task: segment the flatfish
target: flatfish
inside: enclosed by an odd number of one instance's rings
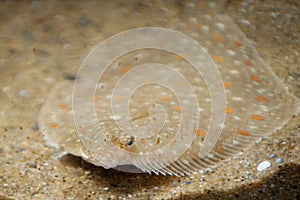
[[[283,83],[264,62],[255,48],[229,16],[222,11],[227,1],[152,1],[140,3],[140,9],[129,4],[122,3],[122,9],[134,10],[137,15],[114,15],[114,21],[106,27],[113,32],[114,27],[132,23],[134,29],[126,30],[103,41],[88,55],[82,64],[74,81],[68,80],[56,84],[52,89],[47,100],[42,106],[38,119],[39,127],[48,145],[54,147],[63,154],[68,153],[81,157],[85,160],[98,166],[132,172],[145,172],[168,175],[183,175],[192,173],[230,159],[240,154],[256,142],[283,127],[300,108],[299,100],[289,93]],[[114,6],[109,2],[103,2],[105,8]]]

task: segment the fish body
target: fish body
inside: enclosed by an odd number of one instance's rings
[[[96,165],[108,168],[114,168],[125,171],[134,171],[175,175],[189,174],[230,159],[246,150],[256,142],[284,126],[300,108],[298,99],[288,92],[283,83],[264,62],[255,48],[229,16],[224,13],[225,1],[205,1],[173,2],[160,2],[145,4],[141,19],[135,21],[135,29],[123,32],[102,42],[89,54],[81,66],[75,81],[64,81],[53,87],[46,102],[42,106],[38,120],[39,126],[48,145],[65,152],[78,156]],[[119,17],[119,25],[132,20],[131,16]],[[160,12],[160,17],[153,17]]]

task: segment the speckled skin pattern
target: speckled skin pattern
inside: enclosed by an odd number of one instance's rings
[[[59,159],[53,159],[54,149],[46,146],[40,130],[36,122],[41,105],[46,99],[55,82],[73,79],[83,58],[102,40],[122,30],[135,27],[137,22],[119,25],[116,18],[111,18],[110,22],[98,23],[95,16],[99,15],[97,7],[103,5],[102,1],[85,4],[79,2],[73,3],[67,3],[55,2],[46,4],[42,2],[26,2],[17,4],[12,1],[1,2],[0,22],[1,26],[0,32],[2,53],[0,57],[1,85],[1,121],[0,152],[1,156],[0,183],[0,199],[83,199],[116,198],[141,199],[191,199],[200,197],[204,199],[215,198],[259,199],[288,197],[293,200],[298,198],[299,174],[299,116],[290,117],[291,121],[285,128],[267,137],[240,156],[226,163],[221,164],[216,168],[211,168],[200,173],[182,177],[174,177],[152,176],[145,174],[128,174],[91,165],[76,157],[66,156]],[[255,45],[267,64],[271,66],[273,71],[283,80],[290,91],[299,97],[299,49],[299,26],[299,11],[299,5],[297,1],[286,2],[258,1],[233,1],[228,4],[225,10],[233,19],[247,36]],[[268,159],[272,164],[270,168],[261,172],[256,171],[257,164]],[[132,4],[133,10],[144,9],[144,4]],[[114,5],[115,10],[126,12],[121,5]],[[283,158],[283,162],[276,163],[276,158]],[[159,19],[158,15],[153,15],[154,19]]]
[[[132,6],[124,7],[125,14],[112,15],[117,21],[132,22],[138,14],[143,20],[135,21],[134,27],[152,26],[168,28],[185,33],[187,37],[177,37],[175,32],[169,32],[165,29],[143,29],[139,31],[132,30],[130,34],[122,33],[118,37],[126,37],[125,42],[142,37],[141,42],[133,41],[133,49],[124,55],[116,53],[124,42],[118,39],[117,46],[100,44],[84,61],[75,81],[65,81],[54,86],[38,117],[38,125],[48,145],[53,146],[60,150],[82,157],[87,161],[105,168],[119,168],[123,165],[132,165],[144,172],[177,175],[190,174],[230,159],[244,151],[255,142],[285,125],[292,115],[299,111],[300,104],[296,98],[288,93],[282,82],[262,60],[255,48],[228,16],[222,13],[224,2],[220,1],[192,1],[181,4],[177,2],[143,4],[146,10],[147,6],[153,10],[126,14]],[[160,105],[165,111],[165,116],[152,116],[150,122],[150,108],[155,109],[155,105]],[[155,47],[155,39],[148,43],[156,50],[138,45],[147,41],[152,37],[159,41]],[[112,62],[102,73],[96,74],[105,60]],[[192,42],[184,46],[189,40],[189,36],[200,45],[199,52]],[[177,54],[161,52],[161,48],[167,51],[170,47],[176,51],[181,50]],[[120,86],[116,84],[124,78],[130,77],[130,73],[135,74]],[[95,17],[100,21],[111,19],[111,15]],[[166,66],[144,66],[145,63],[160,63]],[[142,83],[137,90],[130,89],[131,84],[137,87],[140,78]],[[103,3],[103,7],[110,9],[115,6]],[[154,21],[152,15],[161,12]],[[132,94],[126,102],[126,94]],[[210,143],[213,149],[207,150]],[[124,44],[126,51],[130,46]],[[91,87],[93,95],[89,96]],[[92,118],[94,111],[97,116]],[[109,48],[113,50],[106,54]],[[97,86],[94,93],[93,86]],[[115,94],[118,87],[119,94]],[[167,45],[172,42],[174,46]],[[177,77],[178,71],[181,76]],[[123,109],[129,107],[128,111]],[[130,113],[128,118],[126,112]],[[135,37],[130,37],[136,33]]]

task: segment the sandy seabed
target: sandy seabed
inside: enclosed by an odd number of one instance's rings
[[[58,159],[53,158],[54,150],[46,146],[37,125],[36,119],[41,105],[54,82],[72,78],[84,58],[94,46],[112,34],[105,31],[105,24],[100,24],[93,27],[94,21],[93,14],[96,10],[88,11],[83,3],[56,1],[51,2],[25,1],[20,2],[10,1],[0,1],[0,85],[2,90],[0,97],[0,199],[186,199],[300,199],[300,116],[294,116],[284,128],[264,139],[240,156],[228,162],[200,173],[182,177],[169,177],[144,174],[129,174],[94,166],[76,157],[68,155]],[[230,1],[225,10],[228,15],[232,17],[249,39],[253,41],[264,60],[285,83],[291,93],[300,98],[300,4],[297,0],[283,1],[263,0],[245,0],[243,1]],[[271,163],[271,167],[261,172],[256,171],[257,165],[266,160]],[[66,15],[77,23],[65,20]],[[32,86],[25,91],[21,89],[27,86]],[[56,8],[50,12],[49,7]]]

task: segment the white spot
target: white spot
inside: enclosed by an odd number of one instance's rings
[[[193,81],[199,82],[202,80],[198,77],[197,77],[193,79],[195,80]]]
[[[248,128],[251,129],[257,129],[258,127],[253,125],[249,125]]]
[[[230,70],[230,73],[234,75],[239,74],[239,71],[235,70]]]
[[[222,23],[217,23],[216,26],[219,30],[224,31],[225,29],[225,25]]]
[[[236,140],[231,141],[234,142],[232,143],[237,145],[241,143],[240,142]]]
[[[191,164],[188,162],[190,161],[185,160],[183,160],[183,163],[187,165]]]
[[[241,65],[241,62],[237,60],[234,60],[234,64],[238,66]]]
[[[212,154],[208,154],[207,157],[213,159],[215,156]]]
[[[268,112],[270,109],[268,107],[260,105],[261,109],[265,112]]]
[[[265,89],[261,88],[262,89],[257,89],[257,91],[259,94],[263,94],[265,91]]]
[[[186,105],[190,104],[190,101],[189,100],[183,100],[183,104],[188,104]]]
[[[237,116],[233,116],[234,119],[238,121],[242,120],[241,119],[241,118]]]
[[[208,33],[209,31],[209,27],[207,26],[203,26],[201,29],[203,32]]]
[[[209,20],[207,21],[211,20],[212,17],[209,15],[207,14],[203,16],[205,20]]]
[[[234,57],[236,54],[235,52],[231,50],[227,50],[227,54],[230,56]]]
[[[237,101],[242,101],[244,99],[240,97],[232,97],[232,100]]]
[[[197,24],[197,19],[194,17],[190,18],[189,17],[189,21],[193,24]]]
[[[216,2],[212,1],[211,0],[208,4],[208,7],[212,9],[214,9],[216,6]]]
[[[140,53],[136,55],[135,58],[139,60],[143,59],[145,56],[145,54],[144,53]]]
[[[260,67],[260,71],[263,73],[265,73],[265,70],[261,68]]]
[[[256,73],[256,69],[254,68],[250,68],[250,70],[252,73]]]
[[[196,7],[195,6],[194,3],[187,3],[187,7],[192,8]]]
[[[205,43],[207,46],[212,46],[210,41],[206,40]],[[202,48],[206,51],[204,52],[207,52],[207,48]]]

